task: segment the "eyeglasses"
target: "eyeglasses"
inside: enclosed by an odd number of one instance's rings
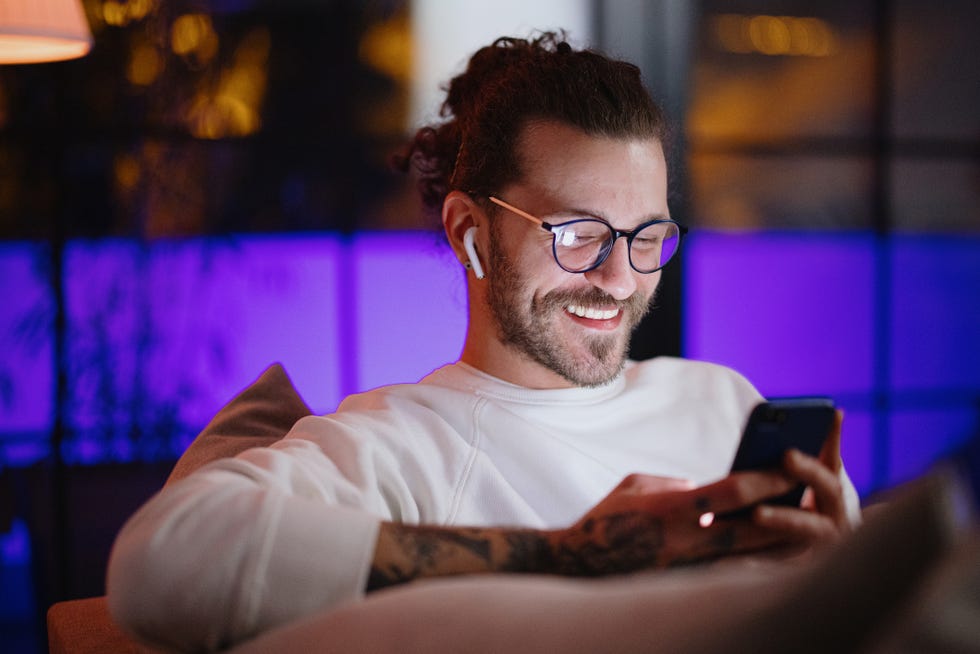
[[[513,213],[537,224],[543,229],[552,233],[553,252],[556,263],[564,270],[571,273],[584,273],[599,267],[608,258],[618,238],[623,237],[627,239],[630,266],[639,273],[648,274],[661,269],[672,259],[679,249],[681,238],[689,229],[671,220],[660,219],[642,223],[631,231],[617,230],[605,221],[588,217],[578,218],[554,225],[544,221],[498,198],[490,196],[488,200]]]

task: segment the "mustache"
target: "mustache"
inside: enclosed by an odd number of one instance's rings
[[[617,307],[625,314],[644,315],[650,308],[647,302],[640,293],[635,293],[623,300],[618,300],[599,288],[594,287],[583,290],[556,290],[548,292],[540,299],[539,306],[543,307],[564,309],[567,305],[572,304],[587,306]]]

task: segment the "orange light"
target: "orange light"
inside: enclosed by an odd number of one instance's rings
[[[4,0],[0,5],[0,63],[14,64],[47,62],[77,58],[86,54],[92,46],[92,35],[78,0]]]
[[[397,80],[406,81],[410,79],[412,74],[412,43],[411,26],[407,16],[401,14],[388,21],[376,24],[369,28],[363,36],[359,45],[359,57],[365,63]]]
[[[739,54],[761,54],[773,56],[798,56],[821,57],[829,56],[836,51],[837,39],[833,29],[826,21],[812,17],[724,14],[712,16],[712,30],[715,42],[723,51]]]
[[[141,44],[133,47],[130,60],[126,70],[126,77],[129,82],[138,86],[148,86],[158,77],[163,68],[163,61],[155,47],[148,44]]]
[[[236,49],[232,63],[221,73],[219,82],[210,89],[202,89],[186,111],[185,121],[190,131],[196,138],[207,139],[234,138],[248,136],[261,128],[260,109],[266,90],[268,57],[271,46],[271,38],[267,28],[258,28],[247,34]]]
[[[209,16],[202,14],[185,14],[177,18],[174,22],[171,29],[171,46],[174,53],[178,55],[187,57],[192,56],[201,64],[209,62],[218,52],[219,41]]]
[[[769,55],[780,55],[789,54],[791,45],[789,29],[784,21],[778,17],[770,16],[756,16],[749,21],[749,33],[752,45],[756,51]]]
[[[109,25],[120,27],[145,18],[155,7],[155,0],[104,0],[101,9],[101,18]]]

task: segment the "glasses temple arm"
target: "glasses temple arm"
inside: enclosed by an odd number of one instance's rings
[[[504,208],[549,230],[550,225],[538,218],[516,207],[493,196],[489,196],[488,199],[492,202]]]

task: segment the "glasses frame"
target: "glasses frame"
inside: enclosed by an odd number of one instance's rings
[[[556,224],[549,223],[494,196],[486,196],[489,201],[509,211],[538,225],[552,235],[552,251],[555,262],[561,268],[567,272],[575,274],[585,273],[595,269],[602,265],[614,249],[616,241],[621,237],[627,238],[628,259],[631,268],[641,274],[651,274],[663,269],[674,258],[673,254],[666,263],[652,270],[647,271],[638,269],[632,261],[632,243],[635,236],[642,230],[652,225],[666,223],[670,223],[676,225],[678,229],[678,240],[677,251],[680,250],[682,240],[689,231],[687,227],[670,219],[656,219],[642,223],[632,230],[626,231],[617,229],[608,223],[597,218],[579,218]],[[605,250],[601,251],[595,262],[591,265],[580,270],[569,269],[560,262],[557,251],[557,230],[573,223],[587,221],[599,223],[607,227],[612,235],[612,239],[609,246]]]

